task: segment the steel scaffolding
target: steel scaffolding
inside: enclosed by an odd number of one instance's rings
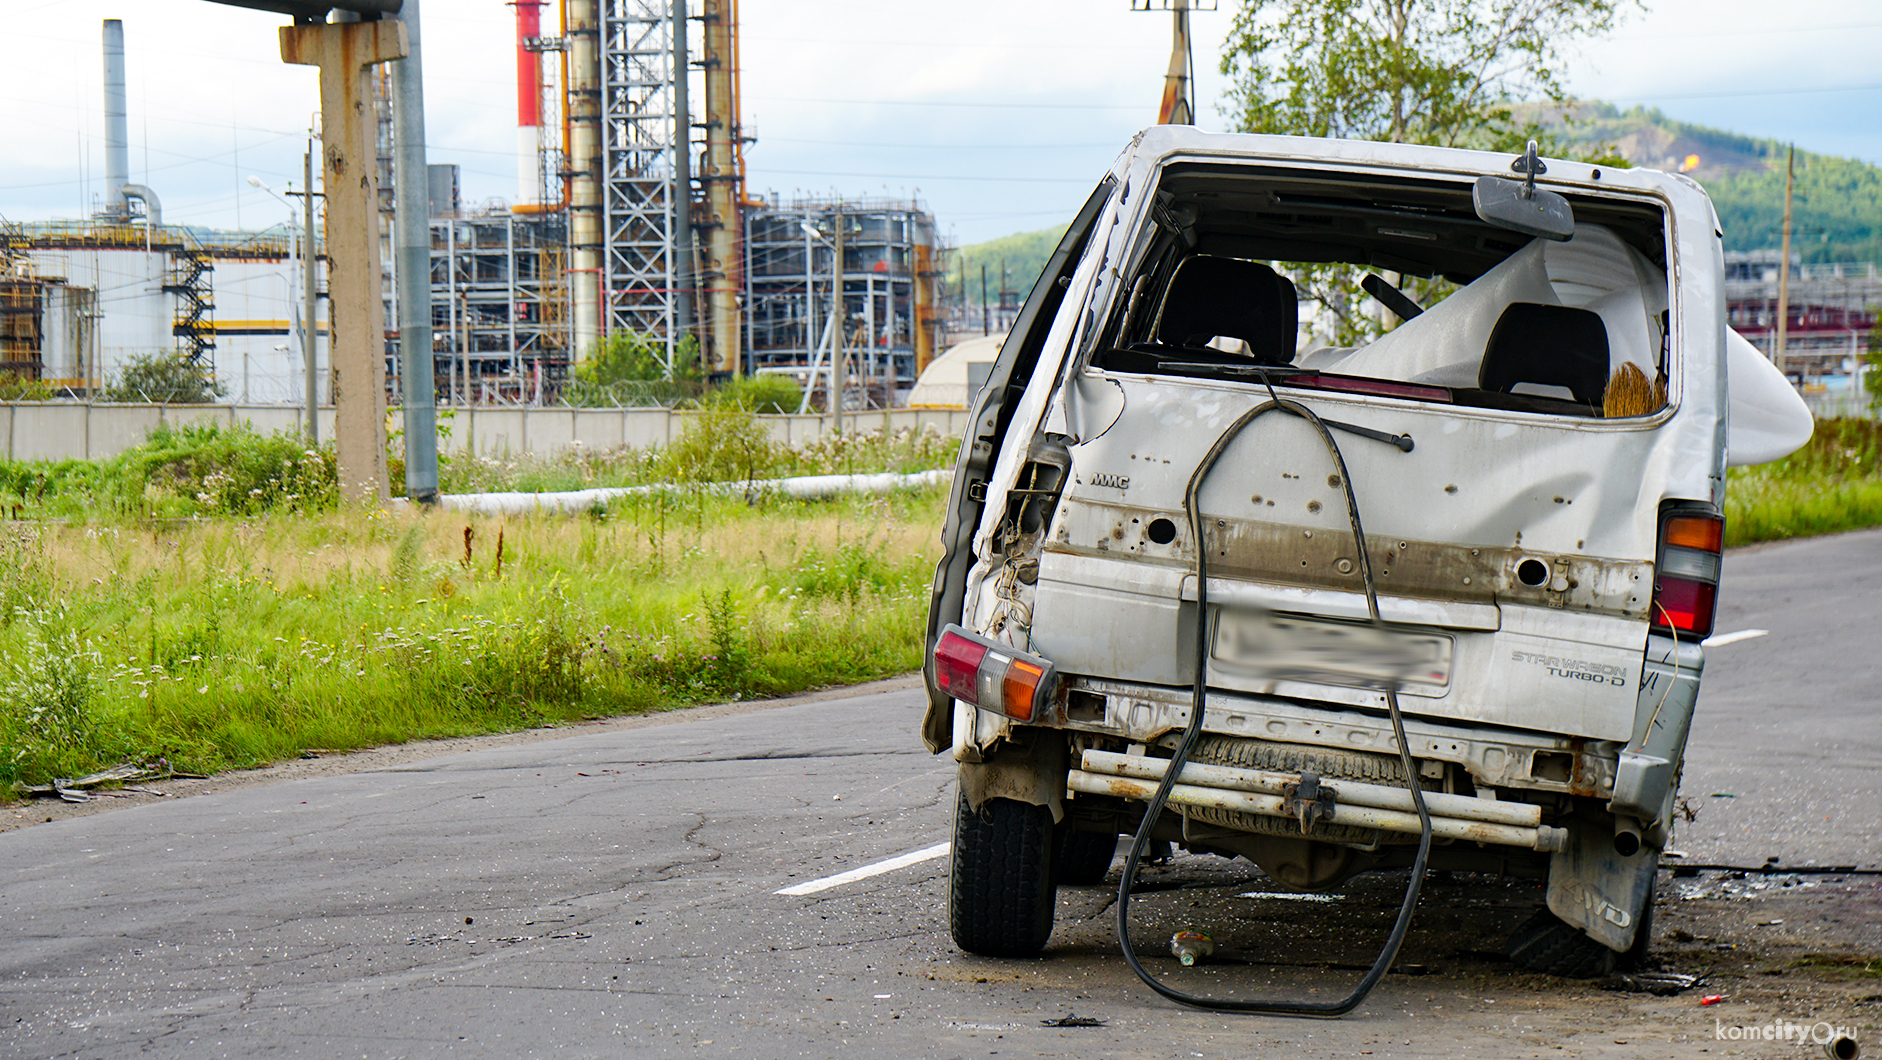
[[[674,83],[671,10],[670,0],[603,0],[601,20],[601,75],[603,142],[603,299],[606,328],[654,337],[664,343],[670,364],[677,332],[675,306],[674,203],[689,201],[689,193],[674,191]]]
[[[931,349],[938,323],[929,301],[933,285],[922,281],[935,256],[933,217],[916,201],[881,199],[837,200],[805,199],[747,209],[746,342],[753,370],[784,371],[817,388],[826,385],[835,227],[840,216],[843,226],[841,346],[846,352],[851,379],[863,383],[870,405],[894,398],[894,391],[911,385],[919,369],[917,353]]]
[[[564,305],[567,295],[563,266],[566,232],[560,215],[526,219],[507,212],[431,219],[432,300],[434,368],[439,398],[457,404],[497,401],[535,403],[560,387],[567,374],[570,339]]]

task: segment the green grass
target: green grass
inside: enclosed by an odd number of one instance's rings
[[[1809,444],[1780,462],[1730,470],[1725,507],[1728,546],[1824,534],[1882,525],[1882,422],[1845,418],[1819,420]]]
[[[475,733],[860,681],[915,670],[943,495],[928,493],[809,502],[652,497],[616,506],[601,518],[488,519],[447,512],[390,515],[355,512],[181,522],[13,523],[0,540],[0,789],[152,757],[198,773],[261,764],[315,748],[340,749]]]

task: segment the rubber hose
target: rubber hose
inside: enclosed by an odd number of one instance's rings
[[[1325,424],[1310,408],[1277,396],[1269,383],[1270,401],[1246,412],[1220,435],[1190,477],[1184,497],[1196,555],[1196,654],[1192,706],[1183,735],[1134,836],[1126,858],[1118,893],[1116,933],[1126,962],[1145,984],[1162,996],[1181,1004],[1223,1012],[1332,1018],[1346,1014],[1358,1006],[1389,970],[1406,936],[1421,891],[1433,830],[1405,735],[1395,686],[1387,686],[1385,699],[1405,776],[1422,826],[1408,887],[1393,927],[1377,958],[1349,996],[1334,1002],[1214,998],[1190,994],[1157,981],[1140,963],[1129,938],[1129,902],[1140,859],[1169,796],[1200,735],[1205,721],[1209,654],[1207,546],[1198,498],[1201,485],[1228,446],[1248,424],[1268,412],[1279,409],[1307,420],[1317,430],[1338,469],[1353,531],[1370,619],[1374,625],[1382,625],[1369,553],[1350,477],[1342,453]]]

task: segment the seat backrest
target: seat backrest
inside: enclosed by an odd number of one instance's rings
[[[1609,346],[1606,328],[1600,315],[1590,310],[1537,303],[1518,302],[1510,304],[1500,316],[1490,336],[1479,372],[1479,386],[1486,391],[1507,392],[1522,383],[1566,387],[1574,396],[1574,401],[1600,407],[1609,374]]]
[[[1197,254],[1181,261],[1165,296],[1155,335],[1164,344],[1201,346],[1218,336],[1234,337],[1248,343],[1251,359],[1263,364],[1291,364],[1295,353],[1299,311],[1294,284],[1261,262]]]

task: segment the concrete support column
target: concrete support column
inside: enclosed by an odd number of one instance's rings
[[[282,61],[319,67],[329,283],[330,354],[335,384],[335,439],[341,497],[349,502],[380,504],[386,489],[385,333],[379,249],[377,165],[374,144],[375,119],[366,71],[372,65],[407,55],[406,28],[400,21],[384,21],[295,25],[280,28]]]

